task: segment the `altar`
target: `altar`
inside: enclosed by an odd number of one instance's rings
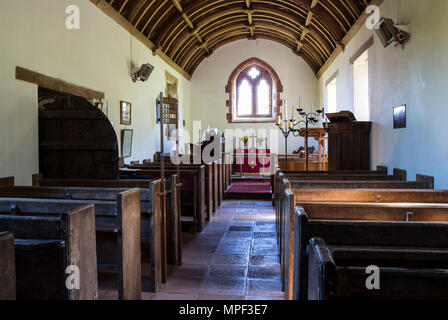
[[[246,148],[234,149],[234,155],[233,168],[234,174],[241,175],[270,175],[272,170],[271,169],[271,154],[270,149]]]

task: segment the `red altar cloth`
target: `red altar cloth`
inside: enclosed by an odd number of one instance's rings
[[[235,174],[243,174],[247,175],[264,174],[269,175],[271,171],[271,158],[270,149],[260,149],[251,148],[247,149],[238,149],[234,150],[234,157],[233,168]]]

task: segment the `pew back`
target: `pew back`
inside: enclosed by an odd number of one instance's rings
[[[336,203],[338,202],[351,203],[448,203],[448,191],[442,190],[399,190],[393,189],[389,190],[381,189],[303,189],[301,190],[291,190],[293,191],[296,203],[316,202],[321,203],[331,202]]]
[[[448,250],[434,248],[372,247],[330,247],[321,238],[312,238],[308,244],[309,260],[308,296],[312,300],[370,299],[393,300],[423,300],[446,299],[448,292]],[[380,290],[369,290],[366,286],[366,267],[373,265],[378,266],[380,273]]]
[[[301,207],[295,208],[294,231],[294,240],[293,259],[294,281],[293,290],[295,299],[306,299],[307,295],[308,267],[308,262],[306,252],[306,247],[310,239],[318,237],[324,239],[330,245],[367,246],[391,246],[414,247],[445,248],[448,246],[448,239],[445,234],[448,230],[448,223],[420,222],[394,221],[364,221],[353,219],[348,220],[346,214],[341,220],[320,220],[310,219],[305,210]],[[426,208],[428,216],[433,208]],[[383,215],[386,215],[388,210],[386,205]],[[448,213],[447,206],[444,214]],[[431,237],[426,236],[431,233]]]
[[[96,243],[94,205],[76,205],[71,207],[46,205],[40,201],[22,199],[18,200],[0,200],[0,231],[10,231],[15,237],[16,278],[17,294],[17,299],[48,299],[95,300],[98,296]],[[80,274],[80,290],[68,289],[65,285],[65,272],[68,266],[75,266],[79,268]]]
[[[205,166],[199,166],[197,167],[191,167],[181,170],[181,187],[180,191],[181,219],[186,224],[192,225],[195,231],[202,231],[206,224],[207,218],[206,201],[206,190],[205,186],[206,176]],[[120,170],[120,174],[124,176],[128,175],[133,176],[142,176],[154,178],[155,177],[160,177],[160,171],[158,168],[150,169],[132,169]],[[175,167],[167,167],[165,171],[167,175],[176,174],[177,171]]]
[[[3,212],[7,212],[8,205],[14,207],[14,215],[28,215],[33,214],[41,216],[58,216],[61,210],[66,211],[73,210],[77,207],[91,203],[95,205],[95,209],[96,241],[92,243],[96,245],[97,261],[100,269],[108,269],[112,268],[118,270],[118,290],[120,299],[129,300],[137,300],[141,298],[141,263],[140,240],[140,189],[131,189],[115,194],[115,201],[86,200],[35,199],[31,200],[22,198],[2,198],[0,208]],[[14,193],[15,188],[8,190],[6,194],[20,197],[33,195],[33,190],[37,192],[30,198],[35,198],[45,192],[43,188],[24,187],[18,188],[18,192]],[[57,191],[48,189],[47,192],[57,196]],[[108,190],[107,192],[111,195],[112,191]],[[35,203],[40,205],[34,207]],[[68,188],[65,192],[70,192]],[[0,193],[0,197],[5,196]],[[61,196],[62,192],[58,190]]]
[[[15,261],[14,238],[13,234],[9,232],[0,232],[0,295],[0,300],[16,300],[16,282]]]
[[[143,291],[157,291],[166,280],[167,274],[167,235],[176,234],[176,252],[168,254],[168,256],[178,257],[176,262],[181,255],[181,237],[178,227],[180,220],[177,202],[177,176],[173,176],[167,181],[168,191],[167,200],[168,204],[162,200],[164,196],[161,192],[162,184],[161,180],[79,180],[57,179],[42,179],[37,175],[33,175],[33,185],[47,187],[86,188],[128,189],[133,188],[140,188],[141,194],[141,237],[143,253],[142,260],[143,263],[150,263],[150,271],[144,270],[144,274],[148,273],[152,276],[150,280],[143,283]],[[171,215],[167,220],[166,207],[172,208]],[[167,224],[167,221],[174,223],[171,225]],[[148,207],[152,210],[146,211]],[[148,261],[148,253],[150,257]]]

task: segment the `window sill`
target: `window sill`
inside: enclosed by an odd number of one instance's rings
[[[264,124],[269,123],[275,123],[275,120],[270,118],[268,119],[231,119],[228,121],[229,123],[240,124],[255,124],[260,123]]]

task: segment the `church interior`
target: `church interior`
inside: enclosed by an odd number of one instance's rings
[[[448,135],[445,79],[448,71],[448,0],[0,0],[1,75],[0,164],[0,300],[161,300],[180,301],[243,300],[276,301],[443,300],[448,298]]]

